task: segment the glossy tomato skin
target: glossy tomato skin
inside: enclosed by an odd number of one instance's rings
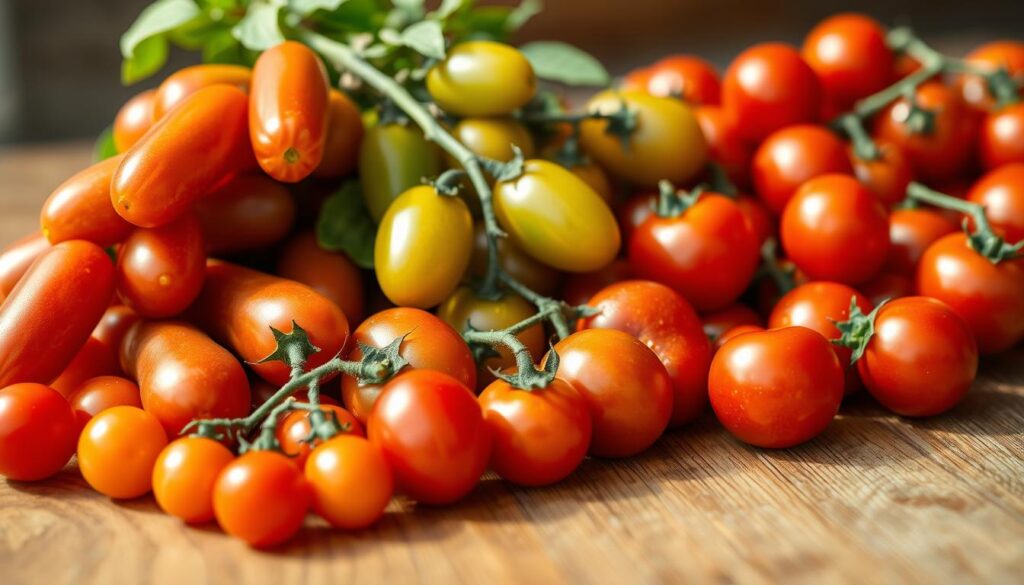
[[[225,532],[244,541],[251,546],[259,548],[268,548],[285,542],[297,533],[301,527],[312,500],[312,492],[300,469],[284,455],[270,451],[250,451],[231,462],[223,468],[214,485],[213,496],[213,508],[218,523]]]
[[[722,90],[722,105],[733,117],[739,130],[748,142],[757,143],[773,132],[786,126],[816,121],[819,115],[821,100],[821,91],[816,74],[793,47],[779,43],[762,43],[747,49],[731,63],[724,76]]]
[[[890,246],[888,212],[876,197],[851,176],[831,174],[821,176],[806,182],[788,203],[782,215],[780,234],[783,248],[786,254],[800,270],[812,279],[833,281],[852,285],[867,281],[879,271],[885,261]]]
[[[141,409],[130,406],[116,406],[95,415],[84,428],[78,442],[77,453],[79,469],[89,485],[98,492],[115,499],[132,499],[143,495],[151,490],[153,468],[160,453],[168,443],[163,427],[155,416]]]
[[[578,305],[585,304],[597,293],[609,285],[634,278],[633,269],[626,258],[618,258],[606,266],[594,272],[573,274],[567,278],[562,289],[560,297],[571,305]]]
[[[879,140],[875,140],[879,153],[879,158],[875,160],[865,160],[856,156],[850,146],[850,156],[854,173],[858,180],[874,193],[884,205],[891,207],[905,199],[908,184],[914,179],[914,173],[909,161],[901,148],[896,143]]]
[[[283,453],[289,456],[300,469],[304,466],[312,450],[323,442],[317,440],[312,446],[304,440],[309,436],[311,428],[308,411],[292,411],[279,420],[276,435]],[[341,426],[345,428],[343,432],[365,438],[365,431],[359,421],[345,409],[335,405],[324,403],[319,407],[328,417],[335,416]]]
[[[981,160],[984,168],[991,170],[1005,164],[1014,163],[1024,163],[1024,104],[1017,103],[987,114],[982,123],[979,135],[979,147]]]
[[[580,320],[580,329],[616,329],[637,337],[642,343],[654,351],[666,368],[673,386],[673,407],[669,425],[675,427],[691,421],[702,413],[707,402],[707,376],[711,355],[711,345],[703,330],[700,320],[686,299],[665,285],[649,281],[631,280],[611,285],[594,295],[587,304],[599,310],[596,315]]]
[[[720,348],[712,362],[708,386],[711,405],[718,419],[729,432],[743,442],[763,448],[786,448],[805,442],[819,434],[828,426],[838,411],[843,395],[843,369],[828,341],[815,331],[802,327],[787,327],[763,332],[751,332],[736,336]]]
[[[51,247],[46,237],[40,232],[35,232],[22,237],[5,247],[0,254],[0,303],[8,296],[36,258]]]
[[[758,197],[776,215],[781,214],[787,203],[802,184],[815,177],[832,173],[852,174],[852,169],[844,142],[824,126],[802,124],[783,128],[769,135],[755,152],[752,168],[753,181]]]
[[[763,321],[758,313],[744,304],[734,303],[711,313],[705,313],[701,315],[703,330],[716,346],[721,346],[717,342],[725,333],[734,328],[745,325],[762,326]]]
[[[657,193],[642,193],[631,196],[620,204],[616,210],[616,215],[623,241],[628,245],[632,238],[633,233],[649,218],[654,215],[658,197]]]
[[[232,178],[205,197],[196,202],[195,211],[201,225],[203,237],[207,250],[213,254],[223,254],[264,249],[283,240],[296,221],[296,202],[283,185],[261,174],[243,174]]]
[[[624,106],[635,113],[637,126],[624,143],[618,136],[606,132],[609,122],[605,120],[586,120],[582,123],[580,139],[584,150],[603,167],[615,176],[642,187],[654,188],[663,179],[680,185],[695,177],[707,161],[707,145],[696,117],[689,105],[678,100],[654,96],[638,91],[616,91],[608,90],[593,97],[587,104],[587,111],[609,114],[616,112]]]
[[[213,498],[214,486],[221,471],[235,459],[234,454],[222,444],[214,440],[198,436],[189,436],[177,439],[166,446],[159,455],[154,465],[152,479],[152,490],[157,503],[164,512],[191,524],[205,523],[214,519]]]
[[[981,354],[993,354],[1012,347],[1024,339],[1024,259],[1006,260],[995,265],[969,247],[965,234],[961,232],[947,235],[933,243],[925,252],[920,261],[917,274],[917,290],[920,295],[934,298],[947,304],[964,319],[973,332]]]
[[[202,287],[206,270],[206,254],[200,223],[193,214],[189,214],[157,228],[142,228],[135,230],[119,249],[117,267],[117,291],[122,302],[144,318],[164,318],[174,316],[185,310],[197,297]]]
[[[628,258],[636,277],[662,282],[681,294],[699,311],[709,311],[721,308],[735,301],[751,282],[760,262],[760,242],[743,212],[733,201],[722,195],[710,193],[700,196],[697,202],[677,217],[650,216],[634,233],[629,243]]]
[[[228,418],[245,416],[249,412],[250,391],[245,372],[236,358],[197,329],[180,322],[138,322],[126,335],[121,348],[121,362],[126,373],[137,381],[140,388],[143,408],[156,417],[169,436],[176,436],[189,421],[200,418]]]
[[[225,85],[216,85],[199,90],[187,98],[132,147],[126,153],[114,173],[111,184],[111,200],[118,214],[132,224],[142,227],[156,227],[170,222],[185,213],[196,200],[204,196],[226,177],[250,166],[252,155],[248,141],[247,118],[248,98],[241,90]]]
[[[1024,43],[1014,40],[997,40],[982,45],[967,55],[965,60],[973,65],[990,69],[1003,68],[1019,83],[1024,76]],[[988,90],[986,81],[982,76],[974,75],[962,75],[957,80],[957,86],[965,102],[978,110],[992,110],[995,101]]]
[[[695,105],[717,105],[720,101],[721,80],[713,65],[701,58],[690,55],[672,55],[659,60],[650,67],[650,75],[646,82],[646,90],[653,95],[663,97],[673,97]]]
[[[222,64],[202,64],[183,68],[171,74],[159,86],[154,100],[153,111],[154,121],[162,118],[188,97],[202,89],[214,85],[229,85],[248,93],[253,71],[245,66]]]
[[[367,127],[359,151],[359,175],[363,190],[363,198],[372,217],[379,222],[394,199],[409,189],[419,185],[423,177],[432,177],[441,173],[442,161],[440,151],[434,143],[427,141],[420,130],[412,124],[385,123]]]
[[[694,112],[708,146],[708,159],[722,167],[731,181],[744,188],[749,186],[750,176],[749,168],[753,152],[740,131],[734,118],[728,111],[719,106],[702,106],[695,109]]]
[[[71,408],[63,396],[51,388],[38,383],[16,383],[0,389],[0,475],[15,481],[37,481],[53,475],[62,469],[74,453],[78,427]]]
[[[747,333],[760,332],[765,331],[765,328],[759,325],[749,324],[743,324],[732,327],[721,334],[713,343],[715,352],[734,338]]]
[[[392,308],[371,315],[353,332],[348,359],[356,362],[364,356],[359,344],[380,348],[385,347],[398,338],[405,336],[400,347],[400,354],[409,363],[403,371],[421,369],[443,372],[457,380],[468,388],[476,387],[476,366],[471,351],[457,331],[441,319],[428,312],[412,308]],[[354,377],[345,375],[342,379],[342,395],[345,406],[361,422],[365,423],[382,389],[382,385],[360,384]]]
[[[111,180],[123,157],[119,155],[97,163],[77,173],[63,183],[51,194],[43,205],[40,217],[40,223],[43,235],[52,243],[76,239],[86,240],[104,247],[123,241],[134,227],[120,216],[111,204],[110,197]]]
[[[953,310],[940,301],[925,297],[913,296],[895,300],[882,307],[875,318],[874,333],[857,367],[866,389],[886,408],[900,415],[916,417],[933,416],[949,410],[961,400],[969,389],[976,375],[978,366],[978,351],[971,329]]]
[[[278,259],[276,273],[281,276],[302,283],[335,303],[342,311],[350,324],[356,325],[362,321],[365,310],[365,299],[362,272],[347,256],[340,252],[331,252],[323,249],[318,245],[315,233],[310,230],[295,235],[285,244]]]
[[[373,408],[368,425],[368,435],[371,442],[381,450],[392,469],[397,487],[418,502],[433,505],[450,504],[462,498],[472,490],[485,470],[491,453],[492,439],[490,430],[472,391],[456,379],[440,372],[419,369],[406,372],[388,382]]]
[[[314,510],[333,527],[348,530],[359,530],[369,527],[382,517],[393,492],[394,480],[391,469],[380,450],[365,438],[351,435],[339,435],[315,448],[305,466],[305,476],[312,489]]]
[[[1024,162],[1005,165],[992,171],[981,177],[970,190],[967,197],[970,201],[984,206],[986,215],[993,228],[1008,242],[1012,244],[1024,239]]]
[[[116,152],[123,153],[132,146],[152,127],[156,120],[154,113],[157,91],[150,89],[139,93],[124,103],[116,115],[112,129],[112,137]]]
[[[959,226],[946,216],[935,210],[923,208],[910,208],[891,211],[889,232],[891,244],[884,269],[884,271],[913,276],[916,272],[918,263],[925,250],[935,241],[945,235],[959,231]]]
[[[885,32],[881,24],[866,15],[854,13],[842,13],[826,18],[814,27],[803,42],[802,56],[817,75],[822,87],[824,98],[829,104],[827,111],[836,114],[850,109],[856,101],[883,89],[894,80],[894,54],[885,41]]]
[[[140,391],[137,385],[130,380],[116,375],[100,375],[83,381],[71,391],[67,399],[73,410],[80,426],[83,427],[94,416],[107,409],[117,406],[131,406],[142,409]]]
[[[122,340],[132,326],[142,318],[129,308],[123,305],[115,304],[108,308],[90,336],[103,342],[117,355],[119,354]]]
[[[92,377],[120,373],[116,349],[94,337],[90,336],[75,355],[67,367],[48,385],[69,399],[72,394],[81,383]]]
[[[494,189],[494,205],[498,220],[516,246],[534,258],[557,269],[573,272],[589,272],[607,264],[617,255],[620,244],[620,234],[613,214],[601,197],[571,172],[552,162],[538,159],[526,160],[523,175],[506,181],[498,181]]]
[[[536,90],[536,80],[532,67],[523,54],[511,46],[491,41],[463,41],[450,49],[445,59],[430,69],[426,78],[426,87],[434,101],[446,112],[462,117],[498,116],[508,114],[525,105],[533,96]]]
[[[527,128],[513,118],[466,118],[459,121],[452,130],[452,135],[476,154],[503,162],[511,161],[515,155],[512,147],[516,146],[522,151],[524,158],[532,158],[536,151],[534,141]],[[461,164],[452,157],[446,154],[447,165],[451,168],[461,168]]]
[[[361,113],[357,105],[344,93],[332,88],[329,93],[328,110],[328,122],[321,163],[313,172],[314,176],[321,178],[336,178],[351,174],[355,169],[358,162],[358,151],[365,131]]]
[[[467,205],[460,197],[442,195],[431,185],[422,185],[412,188],[401,195],[391,204],[380,223],[374,246],[374,266],[382,292],[396,305],[428,308],[438,305],[454,291],[468,267],[473,244],[473,221]],[[443,240],[444,246],[436,245]]]
[[[562,280],[562,274],[555,269],[535,259],[524,252],[506,238],[499,238],[497,242],[499,263],[505,272],[539,294],[550,296],[557,291]],[[482,279],[486,274],[488,262],[488,247],[485,224],[478,221],[474,227],[474,246],[470,261],[470,276]]]
[[[0,388],[18,382],[48,383],[64,370],[88,338],[109,304],[113,293],[114,277],[113,264],[102,248],[81,240],[72,240],[51,247],[37,258],[0,307]]]

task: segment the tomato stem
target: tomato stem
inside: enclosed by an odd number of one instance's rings
[[[777,241],[773,238],[767,238],[761,247],[761,252],[762,262],[759,272],[762,277],[766,276],[772,279],[779,291],[780,296],[787,293],[795,288],[795,284],[792,272],[785,269],[779,264],[777,257]]]
[[[959,212],[965,216],[963,228],[968,237],[968,242],[972,249],[994,264],[1021,257],[1021,251],[1024,246],[1024,239],[1012,246],[994,232],[982,205],[941,193],[916,182],[911,182],[907,188],[907,197],[916,201],[926,203],[940,208]]]

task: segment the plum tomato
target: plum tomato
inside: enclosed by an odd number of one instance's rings
[[[194,214],[187,214],[172,222],[155,228],[141,228],[134,231],[119,249],[117,267],[117,293],[122,302],[144,318],[166,318],[180,314],[196,299],[203,285],[206,271],[206,254],[201,226]]]
[[[50,243],[41,232],[35,232],[22,237],[8,245],[0,253],[0,303],[8,296],[28,269],[34,260],[50,247]]]
[[[362,271],[343,253],[326,251],[318,245],[314,231],[304,231],[293,236],[284,246],[278,259],[276,273],[280,276],[302,283],[334,302],[342,311],[351,325],[356,325],[363,320],[365,308],[365,298]]]
[[[285,186],[261,174],[242,174],[232,178],[198,201],[194,207],[201,226],[206,249],[212,254],[225,254],[265,249],[283,240],[295,223],[297,211],[295,201]]]
[[[393,122],[377,124],[366,128],[359,150],[358,163],[363,198],[373,219],[379,222],[392,202],[401,194],[421,183],[423,177],[433,177],[438,175],[443,167],[440,147],[426,139],[416,125]]]
[[[182,68],[168,76],[159,86],[154,100],[153,111],[154,120],[158,120],[163,117],[185,99],[201,89],[214,85],[226,85],[233,86],[248,94],[253,71],[245,66],[225,64],[201,64]]]
[[[314,170],[313,175],[319,178],[336,178],[351,174],[357,166],[359,146],[364,135],[364,125],[361,112],[356,104],[345,93],[332,88],[329,93],[328,110],[328,121],[322,159],[318,167]]]
[[[40,216],[40,223],[43,235],[52,243],[76,239],[86,240],[103,247],[119,243],[129,235],[134,227],[119,215],[111,203],[110,194],[112,178],[123,157],[119,155],[99,162],[77,173],[56,188],[44,203]]]
[[[440,108],[451,114],[462,117],[499,116],[509,114],[523,106],[534,96],[537,83],[533,68],[523,54],[511,46],[498,42],[483,40],[473,40],[460,42],[451,48],[444,59],[429,70],[426,79],[426,89]]]
[[[154,113],[157,92],[154,88],[138,93],[122,105],[115,117],[112,129],[112,137],[115,148],[118,153],[123,153],[132,146],[152,127],[156,120]]]

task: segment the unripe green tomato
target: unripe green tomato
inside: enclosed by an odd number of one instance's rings
[[[535,151],[534,141],[530,133],[520,122],[510,118],[467,118],[460,121],[452,130],[453,136],[477,155],[503,162],[511,161],[514,157],[513,144],[522,151],[524,159],[532,157]],[[462,168],[462,165],[449,154],[446,154],[446,160],[450,168]]]
[[[433,186],[421,185],[410,189],[398,197],[388,209],[380,223],[375,242],[374,257],[376,273],[381,289],[390,301],[400,306],[423,308],[433,307],[446,299],[457,287],[468,265],[473,245],[473,227],[471,215],[464,201],[456,196],[439,195]]]
[[[428,141],[417,127],[411,124],[385,123],[367,128],[360,146],[359,161],[359,170],[363,191],[363,196],[372,217],[379,223],[392,202],[405,191],[420,184],[423,178],[437,176],[441,171],[441,160],[440,151],[436,145]]]
[[[427,90],[439,107],[449,113],[463,117],[497,116],[509,114],[525,105],[533,96],[536,90],[536,80],[532,67],[523,54],[511,46],[491,41],[467,41],[454,46],[443,61],[431,68],[426,79]]]
[[[636,127],[625,145],[618,135],[606,133],[608,120],[585,120],[581,126],[581,143],[585,151],[612,174],[638,186],[654,188],[662,178],[677,184],[686,183],[700,172],[707,162],[708,148],[696,117],[688,105],[677,99],[653,96],[636,90],[607,91],[592,97],[586,110],[610,114],[620,109],[624,101],[628,109],[636,113]]]
[[[518,247],[536,259],[556,268],[571,272],[587,272],[596,270],[610,263],[616,257],[620,244],[620,234],[614,215],[599,195],[581,179],[556,163],[538,159],[532,159],[525,162],[523,174],[513,179],[497,182],[494,189],[494,205],[498,221]]]

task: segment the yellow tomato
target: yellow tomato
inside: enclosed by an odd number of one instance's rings
[[[514,157],[513,145],[519,147],[525,158],[532,157],[535,149],[533,138],[527,129],[518,121],[508,118],[467,118],[460,121],[453,129],[452,135],[473,152],[481,156],[503,162],[511,161]],[[448,154],[447,158],[448,165],[453,168],[461,168],[461,164]]]
[[[511,113],[526,104],[533,96],[536,90],[536,79],[531,65],[524,55],[511,46],[491,41],[468,41],[458,44],[449,51],[447,57],[429,70],[426,80],[427,90],[438,105],[447,112],[461,117],[498,116]]]
[[[499,264],[503,271],[532,290],[540,294],[551,296],[559,290],[563,276],[559,271],[536,260],[521,250],[506,238],[499,238],[497,242]],[[470,265],[470,275],[477,278],[485,277],[488,266],[488,248],[485,225],[479,221],[475,227],[474,244]]]
[[[363,191],[363,196],[372,217],[379,222],[392,202],[405,191],[420,184],[424,177],[435,177],[441,170],[440,148],[426,140],[421,131],[413,124],[385,123],[366,128],[359,150],[359,173]]]

